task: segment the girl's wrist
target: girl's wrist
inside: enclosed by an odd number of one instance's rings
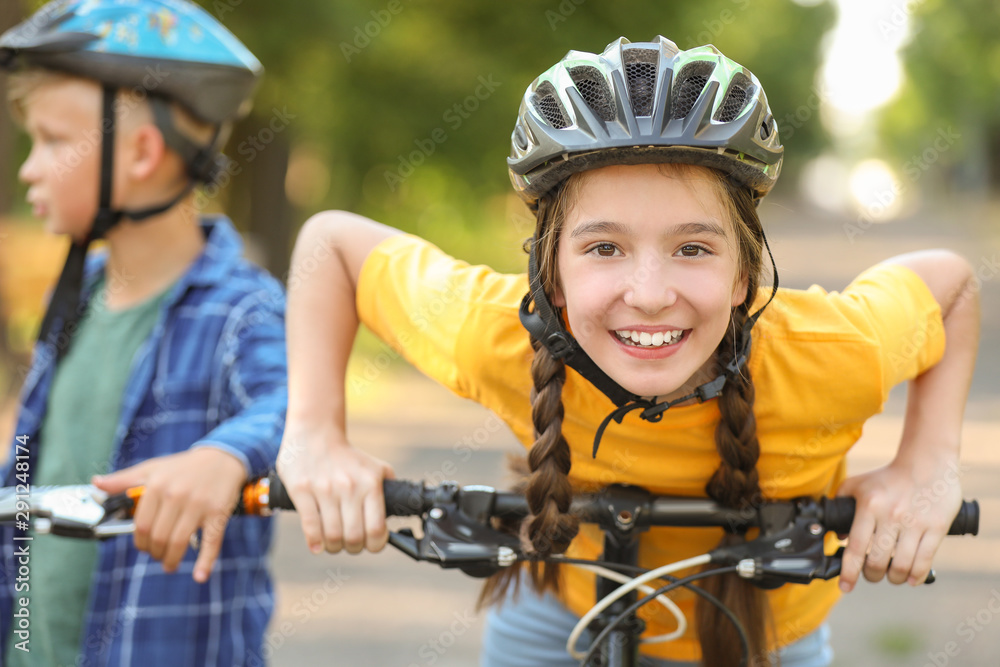
[[[892,467],[913,472],[929,472],[942,471],[958,464],[960,457],[960,442],[942,438],[933,440],[923,439],[919,441],[903,441],[891,463]]]
[[[327,413],[320,415],[297,415],[287,414],[285,432],[283,440],[287,442],[294,442],[300,440],[315,441],[320,440],[331,447],[350,447],[346,435],[346,429]]]

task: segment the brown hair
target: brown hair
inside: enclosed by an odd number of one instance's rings
[[[577,521],[568,514],[572,493],[568,478],[570,466],[569,446],[561,432],[563,409],[561,393],[565,377],[565,363],[552,357],[535,339],[531,340],[535,354],[531,368],[534,385],[531,395],[535,440],[528,457],[529,474],[522,482],[532,514],[519,526],[522,542],[530,553],[541,557],[564,552],[577,531]],[[755,387],[745,364],[739,377],[729,378],[719,399],[721,417],[714,438],[722,462],[705,487],[709,497],[726,506],[743,507],[760,501],[760,485],[756,465],[760,453],[753,407]],[[747,280],[747,295],[742,304],[733,309],[731,326],[714,353],[719,373],[732,359],[759,285],[762,270],[763,232],[751,193],[719,171],[688,164],[665,164],[658,166],[664,175],[684,178],[709,174],[718,199],[726,208],[737,236],[738,278]],[[738,616],[750,639],[751,666],[765,664],[770,616],[768,601],[763,592],[735,575],[708,578],[703,587],[713,593]],[[540,200],[536,213],[536,256],[543,287],[551,301],[558,285],[556,259],[559,240],[566,215],[579,189],[583,174],[576,174]],[[728,667],[739,662],[740,645],[731,624],[716,608],[698,596],[696,615],[705,667]],[[508,568],[486,582],[479,603],[499,602],[508,586],[517,585],[517,568]],[[558,590],[558,569],[553,564],[531,564],[532,583],[539,590]],[[743,536],[725,535],[721,543],[741,541]]]

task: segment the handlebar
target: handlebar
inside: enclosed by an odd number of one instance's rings
[[[648,505],[639,508],[648,526],[697,527],[720,527],[739,532],[754,527],[761,527],[762,517],[779,508],[797,506],[800,513],[815,502],[815,518],[825,530],[845,534],[850,531],[856,508],[856,499],[852,497],[823,498],[818,501],[806,498],[765,503],[754,509],[734,509],[721,506],[710,500],[674,497],[650,497]],[[448,502],[459,496],[482,494],[488,496],[488,515],[497,518],[521,518],[529,513],[526,499],[520,494],[498,491],[486,486],[458,487],[449,483],[436,486],[426,486],[422,482],[388,479],[382,482],[387,516],[421,516],[442,502]],[[248,486],[244,494],[244,503],[249,494],[251,508],[266,506],[270,509],[294,510],[294,505],[276,474]],[[606,493],[579,496],[573,500],[572,511],[583,520],[601,524],[608,512],[608,498]],[[977,535],[979,527],[979,501],[964,501],[949,530],[948,535]],[[616,526],[629,521],[628,515],[615,516]],[[267,493],[266,499],[261,499],[261,493]]]
[[[840,575],[843,549],[832,555],[825,554],[825,533],[849,534],[856,507],[856,499],[849,497],[771,501],[740,509],[726,508],[708,499],[656,496],[638,487],[613,484],[597,493],[575,496],[570,510],[584,522],[597,524],[602,530],[627,537],[654,527],[720,527],[731,533],[742,534],[751,528],[759,530],[756,538],[731,546],[718,548],[711,552],[713,563],[741,566],[740,574],[761,588],[774,588],[787,583],[807,583],[815,579],[830,579]],[[521,495],[476,485],[461,487],[451,481],[434,486],[408,480],[385,480],[383,484],[387,516],[423,516],[424,536],[417,538],[408,530],[390,534],[390,544],[415,559],[433,562],[444,568],[458,567],[471,576],[488,576],[504,566],[532,557],[522,552],[519,539],[495,529],[490,519],[517,519],[528,515],[527,500]],[[273,509],[295,509],[279,478],[273,476],[248,487],[243,505],[268,512]],[[978,534],[980,508],[976,500],[964,502],[950,528],[948,535]],[[925,583],[934,582],[933,570]]]

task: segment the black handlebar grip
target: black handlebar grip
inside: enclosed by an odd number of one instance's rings
[[[420,515],[431,508],[432,502],[425,498],[425,489],[422,483],[403,480],[386,479],[382,482],[387,516],[413,516]]]
[[[271,509],[294,510],[295,507],[284,486],[277,474],[272,472],[268,479],[269,483],[269,489],[268,494],[269,498],[268,505]]]
[[[977,535],[979,527],[979,505],[977,500],[964,501],[960,510],[949,530],[948,535],[961,535],[966,534]]]
[[[385,497],[387,516],[403,516],[420,515],[429,509],[432,503],[425,499],[425,487],[420,483],[401,480],[387,480],[383,481],[383,489]],[[291,510],[295,509],[294,505],[278,475],[273,472],[268,478],[269,485],[268,496],[268,505],[270,509]]]
[[[844,496],[846,497],[828,498],[824,499],[824,519],[823,523],[826,529],[841,534],[846,534],[850,532],[854,516],[856,505],[856,501],[854,497]]]
[[[856,500],[852,497],[825,498],[824,505],[824,524],[827,530],[842,534],[850,533],[856,507]],[[962,535],[966,534],[977,535],[979,526],[979,509],[978,500],[964,501],[949,530],[948,535]]]

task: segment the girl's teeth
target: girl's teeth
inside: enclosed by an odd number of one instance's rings
[[[638,346],[653,347],[658,347],[665,344],[670,345],[679,341],[683,334],[682,330],[663,332],[648,333],[629,330],[620,330],[615,332],[623,341],[632,343]]]

